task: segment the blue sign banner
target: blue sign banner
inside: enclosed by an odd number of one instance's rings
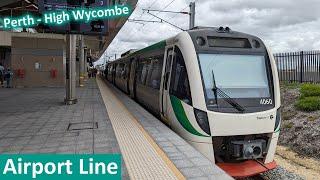
[[[0,180],[24,180],[28,179],[53,180],[66,180],[75,179],[79,180],[84,179],[88,180],[89,179],[101,180],[110,179],[121,179],[121,154],[114,154],[82,155],[72,155],[44,154],[12,155],[8,155],[0,154]]]

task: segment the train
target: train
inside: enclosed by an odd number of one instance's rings
[[[125,93],[145,108],[189,143],[206,157],[230,175],[236,178],[250,177],[276,168],[277,164],[274,160],[274,156],[280,131],[281,118],[280,105],[280,91],[277,67],[272,53],[262,40],[256,36],[232,30],[228,27],[196,27],[190,30],[184,31],[175,36],[139,50],[129,51],[116,60],[107,63],[103,74],[106,80]]]

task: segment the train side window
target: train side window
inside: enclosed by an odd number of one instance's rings
[[[114,64],[113,69],[114,76],[116,77],[116,76],[117,70],[116,72],[118,65],[116,64]]]
[[[121,64],[117,64],[116,67],[116,77],[119,78],[121,73]]]
[[[126,79],[126,75],[127,71],[126,68],[127,70],[127,64],[123,64],[123,67],[121,71],[121,78]]]
[[[108,68],[108,74],[111,75],[112,73],[112,66],[111,64]]]
[[[143,82],[141,83],[145,85],[146,83],[146,81],[150,65],[149,62],[145,61],[142,69],[141,76],[141,80],[139,81]]]
[[[136,70],[136,79],[137,83],[141,84],[141,74],[143,66],[144,65],[140,62],[139,62],[137,67]]]
[[[152,58],[152,60],[150,66],[147,82],[147,86],[148,86],[154,89],[158,89],[159,91],[160,87],[161,75],[162,71],[163,61],[160,60],[161,56]]]
[[[137,82],[140,84],[146,85],[144,84],[146,84],[146,80],[149,68],[149,62],[145,61],[142,61],[141,63],[140,61],[137,69]]]
[[[175,96],[186,103],[190,105],[192,105],[192,100],[189,82],[186,67],[183,56],[179,48],[175,46],[174,52],[175,50],[174,56],[174,60],[172,65],[172,69],[170,85],[170,89],[169,93]]]
[[[127,63],[124,70],[125,72],[125,78],[126,80],[129,76],[130,70],[130,63]]]

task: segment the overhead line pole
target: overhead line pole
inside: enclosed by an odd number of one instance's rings
[[[166,13],[183,14],[188,14],[189,16],[189,29],[193,29],[195,26],[195,2],[190,2],[189,6],[190,10],[189,12],[181,11],[180,12],[176,11],[159,10],[149,9],[141,9],[144,11],[148,11],[146,12],[156,18],[160,19],[160,22],[158,21],[143,20],[137,19],[131,19],[127,21],[131,22],[150,22],[155,23],[155,22],[159,23],[163,23],[164,22],[173,26],[183,31],[185,31],[185,30],[162,18],[161,18],[154,14],[150,13],[151,12],[156,12],[160,13],[162,12]]]
[[[189,24],[189,29],[193,29],[195,26],[195,2],[190,2],[189,8],[190,6],[190,10],[189,17],[190,15]]]

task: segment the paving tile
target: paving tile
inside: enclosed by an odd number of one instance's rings
[[[0,89],[0,153],[29,153],[27,154],[42,153],[73,154],[87,154],[120,153],[120,148],[118,144],[109,118],[99,90],[95,81],[89,80],[84,88],[77,88],[78,104],[70,106],[62,105],[62,100],[65,94],[65,88],[40,88],[18,89]],[[159,121],[153,116],[126,96],[119,97],[133,114],[164,151],[167,152],[167,156],[169,157],[188,179],[194,177],[198,179],[209,177],[211,174],[217,177],[223,173],[215,168],[210,169],[201,158],[201,154],[197,153],[194,149],[187,147],[187,143]],[[98,122],[98,129],[77,131],[68,131],[67,128],[70,122]],[[130,179],[124,162],[122,168],[123,170],[122,179]],[[226,179],[222,175],[220,179]],[[209,171],[212,173],[205,173]]]
[[[176,166],[180,169],[181,168],[191,167],[194,166],[189,160],[185,159],[174,159],[173,161]]]
[[[183,175],[187,176],[188,178],[197,177],[201,177],[205,175],[201,170],[200,172],[198,168],[194,168],[192,167],[190,168],[181,168],[180,170],[182,171]]]
[[[190,158],[189,160],[194,164],[199,167],[200,166],[210,166],[211,162],[208,160],[203,158],[199,158],[197,157],[195,158]]]
[[[178,152],[178,149],[174,147],[163,147],[162,150],[169,154],[170,153],[174,153]]]
[[[194,178],[190,178],[187,180],[209,180],[209,178],[207,177],[198,177]]]
[[[117,89],[113,88],[113,91],[126,107],[139,122],[164,152],[165,152],[168,157],[182,173],[186,179],[206,179],[210,178],[218,180],[222,180],[233,179],[226,174],[218,167],[213,163],[211,162],[183,139],[171,130],[160,121],[145,110],[131,99],[124,95]],[[207,170],[212,170],[209,172],[205,171]]]
[[[120,153],[120,149],[115,136],[112,125],[108,119],[108,115],[99,90],[94,80],[89,80],[84,88],[77,88],[78,103],[76,105],[68,106],[63,105],[62,101],[65,94],[65,88],[39,88],[17,89],[0,89],[0,153],[25,153],[29,154],[40,153],[75,154],[110,153]],[[73,132],[67,130],[69,123],[74,121],[79,122],[99,122],[99,128],[95,130]],[[128,174],[124,166],[124,178],[128,179]]]

